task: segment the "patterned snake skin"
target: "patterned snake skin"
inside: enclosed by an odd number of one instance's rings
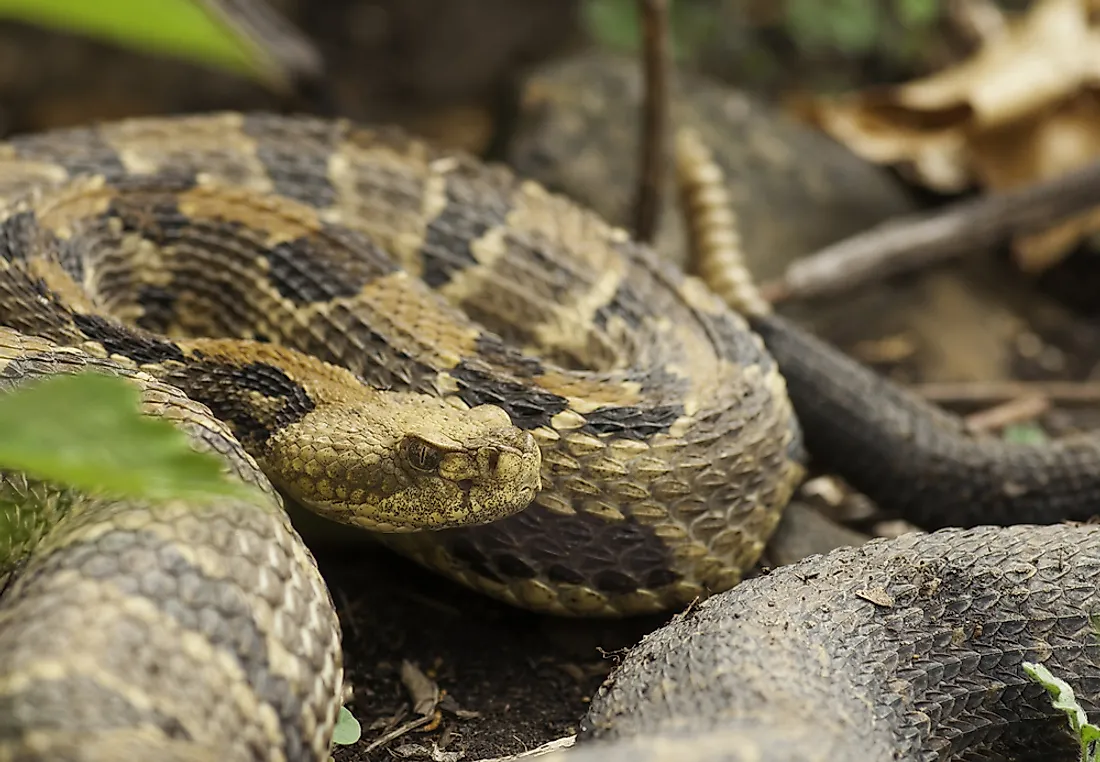
[[[1077,758],[1076,744],[1064,731],[1065,720],[1039,685],[1028,680],[1020,668],[1022,661],[1039,662],[1072,685],[1083,707],[1092,715],[1100,704],[1100,644],[1091,619],[1100,608],[1100,526],[1018,526],[945,530],[843,549],[782,568],[704,602],[636,646],[594,699],[575,752],[564,756],[568,762],[906,762],[1021,760],[1032,762],[1069,762]]]
[[[0,539],[0,579],[9,576],[0,611],[0,760],[80,760],[91,762],[149,759],[178,761],[239,760],[318,760],[326,758],[342,691],[342,657],[338,622],[329,595],[312,557],[289,524],[280,499],[254,461],[208,409],[145,374],[0,327],[0,393],[54,374],[98,370],[131,378],[141,390],[143,411],[172,420],[186,432],[199,450],[220,455],[228,473],[263,489],[270,499],[265,505],[235,500],[197,504],[176,501],[152,505],[86,497],[57,490],[18,474],[0,472],[0,501],[6,539],[22,539],[9,548]]]
[[[529,609],[603,616],[669,609],[728,588],[755,562],[801,474],[801,439],[776,364],[744,322],[694,279],[683,277],[595,216],[508,173],[389,133],[307,118],[222,114],[161,120],[144,119],[22,138],[0,146],[0,317],[11,379],[56,371],[61,357],[113,366],[145,386],[149,412],[178,419],[159,380],[205,405],[226,431],[193,406],[204,430],[233,435],[278,488],[321,514],[382,532],[383,541],[470,586]],[[0,672],[0,702],[9,701],[16,721],[0,728],[0,759],[105,759],[151,754],[170,759],[321,759],[340,692],[337,627],[311,559],[277,512],[229,505],[207,523],[182,519],[171,509],[72,499],[79,509],[34,508],[70,501],[9,474],[8,503],[26,505],[33,522],[50,513],[61,515],[27,555],[5,602],[0,659],[42,663],[33,671]],[[131,681],[162,660],[199,681],[176,705]],[[1043,529],[984,535],[966,556],[1001,571],[1014,551],[996,551],[1001,538],[1050,539]],[[254,721],[251,735],[210,722],[193,698],[205,689]],[[79,740],[54,731],[49,710],[78,695],[91,709]],[[727,655],[707,644],[668,669],[727,673]],[[1100,477],[1071,471],[1067,502],[1053,508],[1079,510]],[[996,612],[1018,598],[960,594],[959,605]],[[889,701],[853,676],[853,696],[872,714]],[[841,625],[823,619],[816,631],[831,645],[855,642]],[[895,645],[874,633],[876,662],[852,660],[852,675],[875,666]],[[777,318],[760,318],[769,340],[799,332]],[[702,716],[720,725],[729,715],[720,691]],[[808,681],[806,657],[834,658],[804,645],[790,658]],[[1020,465],[1041,481],[1049,464],[1033,454]],[[681,750],[699,760],[723,758],[693,741]],[[1083,583],[1094,582],[1093,562],[1070,561]],[[1055,583],[1039,575],[1035,596],[1053,601]],[[228,463],[253,463],[224,438]],[[926,548],[954,552],[953,535],[944,534]],[[677,731],[684,711],[673,706],[663,729]],[[775,575],[730,593],[749,597]],[[990,629],[991,651],[1002,655],[1007,645]],[[248,562],[248,552],[273,553],[278,559]],[[1040,615],[1021,609],[1016,619],[1024,626]],[[963,659],[956,674],[971,679],[973,665]],[[940,641],[913,617],[920,638]],[[825,346],[806,342],[807,351],[830,356]],[[1085,647],[1080,627],[1065,638]],[[173,660],[178,648],[196,664]]]
[[[340,520],[386,531],[486,523],[528,506],[540,477],[543,488],[527,511],[479,531],[419,533],[390,539],[398,548],[480,589],[528,607],[574,613],[655,611],[734,585],[759,555],[800,475],[795,428],[782,381],[760,343],[718,299],[588,213],[502,171],[392,135],[321,120],[224,114],[173,120],[137,120],[16,140],[0,150],[0,166],[11,198],[33,186],[63,186],[15,203],[0,226],[0,324],[139,367],[211,407],[280,487],[308,507]]]

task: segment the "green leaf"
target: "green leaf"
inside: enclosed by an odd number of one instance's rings
[[[625,52],[634,52],[639,48],[641,39],[640,21],[638,16],[636,0],[589,0],[582,5],[582,12],[586,26],[601,45]]]
[[[784,4],[787,30],[800,46],[808,49],[835,48],[846,54],[864,54],[874,49],[881,32],[880,7],[871,0],[832,0],[825,4],[818,0],[788,0]]]
[[[1007,442],[1029,445],[1040,445],[1048,443],[1049,439],[1043,429],[1038,425],[1034,423],[1018,423],[1016,424],[1011,424],[1005,427],[1002,434],[1002,439]]]
[[[361,728],[360,724],[346,707],[341,707],[338,717],[333,736],[333,743],[340,745],[349,745],[357,743],[361,736]]]
[[[1043,665],[1029,662],[1023,662],[1022,666],[1026,674],[1045,689],[1052,698],[1052,706],[1066,714],[1072,729],[1076,732],[1081,728],[1088,724],[1087,714],[1077,702],[1072,688],[1064,681],[1056,677]]]
[[[898,21],[904,28],[908,29],[929,27],[939,18],[943,10],[941,0],[895,0],[894,6]]]
[[[1043,665],[1024,661],[1022,668],[1031,679],[1043,686],[1052,699],[1051,703],[1054,708],[1061,711],[1067,716],[1071,730],[1078,736],[1082,762],[1099,762],[1096,745],[1100,737],[1100,727],[1089,723],[1087,714],[1078,703],[1071,687],[1064,681],[1056,677]]]
[[[113,43],[160,55],[169,55],[228,70],[263,81],[270,86],[283,87],[285,75],[270,55],[240,30],[236,29],[196,0],[16,0],[0,0],[0,16],[97,38]]]
[[[636,54],[641,50],[643,43],[643,33],[637,0],[587,0],[581,5],[582,22],[590,35],[600,45],[619,52]],[[708,6],[700,6],[690,3],[680,3],[668,0],[668,28],[670,56],[675,60],[684,60],[714,34],[717,21],[715,8]]]
[[[169,422],[141,414],[138,389],[125,379],[98,373],[56,376],[0,395],[0,468],[23,472],[32,477],[89,492],[155,500],[174,499],[212,499],[220,497],[258,498],[261,494],[257,489],[226,477],[218,457],[193,450],[185,434]]]
[[[1088,617],[1090,628],[1094,636],[1100,639],[1100,612],[1091,612]]]
[[[1093,724],[1088,724],[1079,729],[1079,735],[1082,745],[1091,745],[1100,740],[1100,728]]]

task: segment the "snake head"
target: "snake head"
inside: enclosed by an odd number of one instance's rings
[[[489,405],[465,409],[438,398],[399,392],[377,392],[377,399],[321,406],[268,441],[264,459],[271,467],[266,471],[281,475],[279,487],[309,508],[336,521],[382,532],[422,531],[488,523],[526,509],[540,489],[541,452],[531,433],[516,428],[502,409]]]
[[[430,488],[448,491],[454,486],[461,490],[463,504],[475,516],[501,517],[514,512],[514,505],[528,505],[540,488],[539,465],[541,461],[540,453],[530,434],[510,426],[487,429],[479,435],[457,440],[436,433],[418,432],[405,435],[398,445],[401,460],[412,482],[440,482]]]

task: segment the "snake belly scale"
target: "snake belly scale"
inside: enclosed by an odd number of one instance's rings
[[[745,323],[698,282],[678,273],[599,218],[505,170],[439,151],[393,132],[310,118],[226,113],[166,119],[147,118],[18,138],[0,147],[0,324],[142,371],[210,407],[285,493],[326,516],[374,530],[397,550],[484,592],[525,607],[566,614],[607,615],[660,610],[733,586],[758,557],[802,472],[800,435],[778,369]]]

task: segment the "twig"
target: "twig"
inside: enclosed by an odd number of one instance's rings
[[[1100,382],[1089,381],[1081,382],[1053,381],[1028,382],[1016,381],[983,381],[979,382],[938,382],[918,384],[913,387],[914,392],[930,401],[943,405],[991,405],[1027,397],[1042,397],[1056,404],[1100,404]]]
[[[575,742],[575,736],[569,736],[550,741],[534,749],[508,756],[480,759],[475,762],[515,762],[519,760],[523,760],[545,755],[555,751],[569,748],[573,746]]]
[[[363,750],[363,754],[368,754],[372,751],[414,730],[430,723],[434,719],[432,715],[427,715],[412,720],[378,737],[368,744]]]
[[[1036,232],[1066,218],[1100,204],[1100,162],[1095,162],[1082,169],[1025,189],[959,202],[933,212],[896,218],[823,249],[791,265],[780,279],[764,285],[761,290],[766,298],[774,302],[835,293],[874,279],[916,269],[971,251],[985,249],[1003,242],[1019,234]]]
[[[1010,425],[1034,420],[1047,411],[1051,404],[1048,398],[1036,395],[1020,397],[970,415],[965,418],[967,429],[974,433],[989,432],[1003,429]]]
[[[666,136],[669,120],[669,101],[668,84],[670,64],[668,33],[668,0],[638,0],[643,29],[643,45],[644,93],[638,184],[634,207],[634,232],[637,239],[644,242],[652,242],[659,223],[661,194],[666,168]]]

